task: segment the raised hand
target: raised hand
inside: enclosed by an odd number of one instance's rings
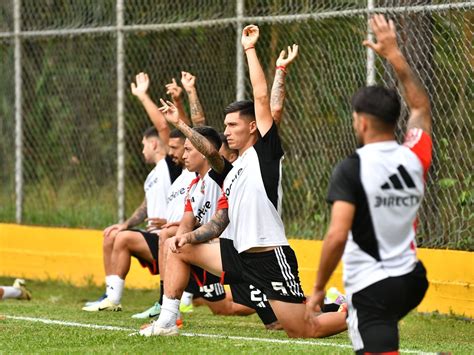
[[[170,123],[174,125],[178,124],[180,120],[179,113],[176,107],[173,103],[169,101],[164,101],[163,99],[159,99],[162,105],[159,109],[163,114],[166,120]]]
[[[166,84],[165,86],[167,90],[167,92],[166,93],[172,97],[173,101],[179,101],[181,98],[182,93],[183,89],[178,85],[175,79],[176,78],[173,78],[171,83]]]
[[[249,25],[244,28],[242,32],[241,43],[244,49],[245,50],[254,47],[259,37],[259,30],[258,26],[254,25]]]
[[[192,75],[192,74],[188,72],[182,71],[181,74],[181,82],[186,92],[190,92],[195,86],[196,77]]]
[[[150,81],[149,80],[148,74],[144,73],[145,72],[140,72],[140,73],[136,75],[136,83],[131,82],[131,90],[132,94],[140,99],[147,95],[147,89],[148,91]]]
[[[293,44],[292,47],[288,46],[288,51],[286,54],[285,50],[282,50],[276,62],[276,66],[279,67],[286,67],[292,63],[297,56],[298,54],[298,50],[299,48],[297,44]]]
[[[387,21],[383,15],[375,15],[368,21],[376,37],[377,43],[368,40],[364,40],[363,45],[372,49],[379,55],[387,59],[392,55],[400,52],[397,42],[395,25],[392,20]]]

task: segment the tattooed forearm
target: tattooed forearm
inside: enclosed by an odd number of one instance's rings
[[[270,105],[271,107],[272,116],[274,120],[277,124],[280,122],[282,114],[285,97],[286,92],[285,91],[285,73],[282,69],[277,69],[275,75],[271,93]]]
[[[191,121],[192,121],[194,126],[200,126],[205,125],[205,115],[197,94],[197,92],[195,89],[192,91],[188,92],[189,102],[190,103]]]
[[[229,223],[228,213],[228,209],[222,209],[217,211],[210,221],[194,231],[188,234],[186,240],[187,238],[188,243],[193,244],[203,243],[219,236],[225,229]]]
[[[214,170],[218,172],[222,172],[225,164],[223,159],[212,143],[207,139],[199,133],[180,121],[176,126],[191,142],[194,147],[202,154],[206,157]]]
[[[130,218],[126,220],[127,227],[132,227],[137,225],[143,222],[147,216],[147,209],[146,198],[145,198],[141,205],[136,209]]]

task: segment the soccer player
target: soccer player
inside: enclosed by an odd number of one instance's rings
[[[25,280],[21,279],[16,279],[12,286],[0,286],[0,300],[9,299],[27,300],[31,300],[31,293],[26,287]]]
[[[430,102],[427,93],[409,66],[397,43],[394,23],[385,19],[383,15],[374,15],[369,21],[378,43],[367,41],[363,43],[389,62],[393,68],[401,85],[404,97],[410,111],[404,145],[396,143],[394,132],[400,112],[400,103],[396,90],[378,86],[365,87],[356,92],[352,99],[353,123],[357,138],[362,147],[335,167],[330,181],[328,200],[332,205],[330,225],[324,242],[313,295],[307,305],[309,312],[322,301],[326,284],[342,255],[344,266],[344,280],[348,303],[348,328],[353,347],[357,354],[396,354],[399,348],[398,321],[421,302],[428,287],[425,268],[416,256],[415,228],[416,216],[424,194],[424,183],[432,155]]]
[[[144,134],[143,141],[143,154],[146,163],[155,164],[155,168],[149,174],[144,184],[145,198],[140,207],[136,209],[132,216],[123,223],[110,226],[104,230],[103,254],[106,279],[106,293],[97,302],[88,302],[82,310],[89,311],[112,310],[122,310],[119,303],[124,287],[124,276],[129,272],[131,255],[137,256],[142,265],[148,267],[153,274],[158,274],[158,264],[154,255],[158,249],[156,232],[166,221],[165,217],[167,209],[167,196],[170,186],[182,172],[182,167],[173,160],[179,162],[179,156],[173,157],[167,154],[170,137],[170,130],[161,112],[148,95],[149,79],[147,73],[139,73],[136,77],[136,83],[131,83],[131,91],[141,102],[154,126],[148,129]],[[129,229],[143,222],[148,216],[148,233]],[[107,298],[110,290],[113,295]]]
[[[345,313],[326,313],[314,318],[311,322],[304,322],[305,309],[303,292],[300,285],[296,257],[285,236],[284,227],[279,214],[281,197],[280,176],[283,153],[277,127],[272,118],[266,80],[258,59],[255,48],[259,35],[258,26],[250,25],[243,29],[242,42],[247,58],[255,103],[248,101],[241,101],[229,105],[226,110],[225,131],[230,147],[239,151],[239,159],[225,179],[218,210],[208,223],[193,231],[173,237],[166,242],[173,252],[168,255],[166,268],[168,273],[165,283],[165,295],[160,318],[151,326],[141,331],[141,335],[178,335],[178,330],[175,324],[178,314],[179,298],[187,282],[185,274],[191,264],[199,266],[218,276],[224,271],[226,278],[234,283],[242,282],[254,285],[263,291],[268,298],[272,308],[287,334],[292,337],[322,337],[338,333],[346,328]],[[205,243],[224,231],[229,228],[227,234],[231,239],[219,239],[220,243]]]

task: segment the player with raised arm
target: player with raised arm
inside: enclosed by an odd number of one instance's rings
[[[189,72],[181,71],[181,82],[188,96],[191,117],[194,127],[206,125],[205,115],[198,96],[196,86],[196,77]],[[182,120],[182,113],[178,111]],[[184,123],[188,124],[187,120],[183,120]]]
[[[167,222],[165,217],[167,209],[167,196],[170,186],[182,172],[182,167],[173,162],[173,157],[167,154],[170,132],[168,125],[161,112],[148,95],[149,79],[147,73],[139,73],[136,77],[136,83],[131,83],[131,91],[141,102],[155,127],[149,129],[145,132],[143,140],[143,153],[146,163],[155,164],[155,168],[150,172],[144,184],[145,198],[141,205],[128,220],[121,224],[110,226],[104,232],[103,252],[104,256],[104,265],[106,277],[106,293],[99,301],[88,303],[82,308],[86,311],[121,310],[120,300],[123,292],[125,279],[130,267],[131,256],[135,256],[144,267],[148,267],[152,274],[158,274],[158,246],[157,231]],[[141,223],[148,216],[148,223],[147,232],[129,229]]]
[[[185,111],[182,96],[183,88],[180,87],[174,78],[173,77],[171,82],[165,85],[166,91],[167,89],[166,93],[171,96],[173,102],[177,109],[180,114],[180,116],[186,123],[190,125],[191,123]]]
[[[283,154],[277,126],[272,117],[266,80],[258,59],[255,48],[259,35],[258,27],[251,25],[244,28],[242,34],[242,43],[247,57],[254,101],[241,101],[229,105],[226,110],[225,131],[230,147],[239,151],[239,160],[225,179],[218,210],[208,223],[191,232],[173,237],[167,243],[173,252],[168,255],[166,268],[173,271],[166,279],[162,311],[158,320],[150,327],[141,331],[141,335],[178,335],[178,330],[175,325],[178,314],[179,298],[186,283],[182,270],[189,270],[189,264],[200,266],[218,276],[224,272],[231,284],[242,282],[254,285],[265,293],[279,321],[290,337],[323,337],[338,333],[346,328],[344,313],[330,313],[322,314],[308,322],[304,322],[305,308],[303,303],[305,299],[299,280],[296,257],[285,236],[284,227],[279,214],[281,197],[281,162]],[[228,239],[220,239],[220,243],[205,243],[221,233],[228,227]]]
[[[416,216],[424,194],[424,182],[432,159],[431,118],[429,98],[424,88],[409,66],[397,43],[394,21],[387,21],[383,15],[374,15],[369,22],[378,42],[364,41],[364,45],[370,48],[390,63],[397,76],[410,112],[404,145],[398,144],[395,139],[395,130],[400,112],[400,103],[396,90],[378,86],[365,87],[356,92],[352,99],[354,129],[359,142],[363,146],[335,167],[330,181],[328,200],[332,205],[330,225],[324,242],[313,295],[307,304],[309,313],[322,301],[326,284],[342,256],[344,266],[344,280],[348,303],[348,330],[356,354],[396,354],[399,348],[398,321],[421,302],[428,287],[425,268],[417,258],[416,252],[415,229]]]

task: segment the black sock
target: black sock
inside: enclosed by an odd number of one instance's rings
[[[164,284],[162,280],[160,280],[160,293],[159,304],[162,305],[163,303],[164,288]]]

